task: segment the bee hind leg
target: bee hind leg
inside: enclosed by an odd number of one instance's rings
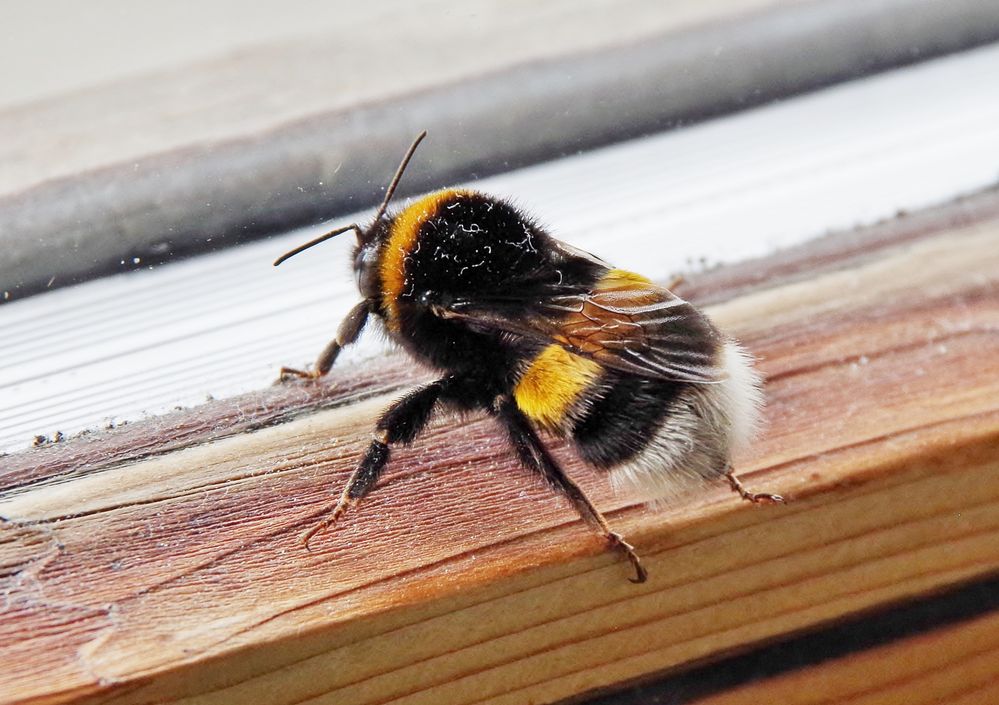
[[[550,485],[564,494],[571,500],[582,518],[607,539],[609,548],[620,552],[628,559],[635,571],[635,577],[630,579],[634,584],[647,581],[648,574],[633,546],[620,535],[612,530],[604,517],[574,481],[568,477],[546,449],[535,431],[512,398],[503,396],[497,399],[491,411],[505,427],[522,464],[529,469],[541,474]]]
[[[767,493],[757,493],[749,491],[739,479],[735,476],[733,468],[729,467],[725,474],[731,489],[743,499],[755,504],[767,503],[774,504],[786,504],[786,501],[782,495]]]

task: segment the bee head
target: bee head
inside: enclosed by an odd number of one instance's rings
[[[353,268],[359,291],[364,298],[369,299],[377,298],[380,290],[378,278],[378,247],[390,228],[391,220],[381,218],[372,223],[365,231],[357,230],[357,242],[354,248],[353,257]]]

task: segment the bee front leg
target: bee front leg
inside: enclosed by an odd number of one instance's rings
[[[425,427],[439,401],[453,397],[458,394],[461,387],[461,379],[448,377],[414,390],[388,407],[376,425],[376,434],[366,453],[350,477],[337,502],[326,517],[302,535],[301,541],[308,549],[309,542],[317,533],[334,526],[341,517],[352,507],[356,505],[371,491],[388,461],[392,444],[410,444]]]
[[[504,396],[497,399],[491,411],[503,424],[522,464],[529,469],[541,474],[551,486],[565,494],[573,503],[582,518],[607,539],[610,548],[621,552],[631,562],[636,574],[630,582],[641,583],[647,580],[648,574],[634,548],[619,534],[612,530],[604,517],[572,479],[568,477],[544,446],[528,420],[516,405],[512,398]]]
[[[317,379],[327,374],[332,367],[342,349],[356,341],[363,329],[368,317],[370,309],[369,302],[365,300],[354,306],[340,324],[336,337],[323,350],[311,370],[303,370],[287,367],[281,367],[279,374],[278,382],[284,382],[293,377],[308,379]]]

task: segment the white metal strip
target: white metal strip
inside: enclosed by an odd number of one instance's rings
[[[889,217],[901,209],[916,209],[994,183],[999,175],[999,91],[985,90],[999,74],[999,47],[986,47],[710,122],[491,178],[472,186],[509,197],[533,213],[559,237],[619,265],[658,279],[678,270],[754,257],[827,232]],[[333,241],[274,270],[270,263],[279,254],[323,230],[317,226],[212,255],[61,289],[0,307],[3,354],[0,358],[0,450],[26,446],[36,434],[72,433],[113,421],[128,420],[217,397],[236,395],[271,383],[280,364],[308,364],[333,334],[339,320],[357,298],[349,262],[350,238]],[[345,363],[378,353],[382,342],[367,333]],[[419,153],[410,169],[420,169]]]

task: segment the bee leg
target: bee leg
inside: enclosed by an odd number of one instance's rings
[[[323,519],[302,535],[301,542],[308,548],[309,542],[317,533],[334,526],[347,511],[361,501],[375,485],[390,456],[391,446],[399,443],[410,444],[423,429],[430,418],[435,407],[440,399],[453,393],[458,379],[449,377],[431,383],[411,392],[391,405],[382,415],[376,426],[376,434],[364,456],[350,477],[337,502]]]
[[[636,577],[629,580],[635,583],[646,582],[647,572],[633,547],[619,534],[611,530],[606,520],[574,481],[568,477],[547,450],[525,416],[516,406],[512,398],[503,396],[497,399],[491,411],[504,425],[521,462],[527,468],[541,474],[553,487],[566,495],[573,503],[582,518],[606,538],[611,549],[622,552],[635,569]]]
[[[725,475],[729,482],[731,489],[738,494],[743,499],[755,504],[762,503],[785,504],[785,499],[780,494],[760,493],[756,493],[748,491],[741,481],[735,476],[733,468],[729,467]]]
[[[280,368],[278,382],[284,382],[293,377],[308,379],[318,379],[329,372],[342,349],[356,341],[364,327],[370,310],[368,300],[355,305],[340,324],[336,337],[323,350],[319,356],[312,370],[303,370],[287,367]]]

